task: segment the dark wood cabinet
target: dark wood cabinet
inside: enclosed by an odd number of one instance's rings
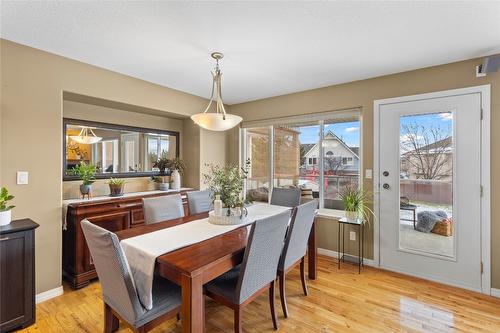
[[[183,199],[185,214],[188,214],[186,190],[178,192],[170,192],[145,194],[134,196],[130,196],[119,198],[111,198],[107,200],[92,200],[69,204],[67,210],[66,227],[63,231],[63,278],[69,282],[73,288],[80,288],[88,285],[91,280],[97,277],[89,250],[86,244],[80,223],[83,219],[87,219],[91,222],[113,232],[136,227],[144,224],[144,215],[142,207],[142,198],[176,194],[180,193]]]
[[[0,332],[7,332],[16,328],[29,326],[35,322],[35,242],[34,231],[39,225],[29,219],[12,221],[10,225],[0,226]]]

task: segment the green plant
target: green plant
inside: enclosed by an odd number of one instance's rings
[[[14,199],[14,196],[9,194],[7,188],[3,187],[2,187],[0,191],[0,212],[7,211],[12,209],[16,206],[11,205],[9,206],[6,204],[13,199]]]
[[[72,175],[77,175],[82,181],[84,186],[85,185],[90,185],[95,181],[95,177],[96,167],[92,164],[81,161],[78,165],[76,165],[72,171]]]
[[[243,207],[245,202],[242,197],[242,193],[244,185],[244,182],[247,178],[248,170],[250,166],[250,160],[247,160],[244,167],[239,167],[238,165],[234,165],[223,167],[217,165],[205,164],[209,169],[209,173],[203,174],[204,181],[208,188],[212,191],[214,195],[219,195],[225,207],[228,208]]]
[[[164,183],[164,177],[158,176],[151,176],[151,180],[156,183]]]
[[[154,162],[153,167],[158,168],[160,172],[161,175],[165,174],[165,170],[170,168],[170,165],[171,161],[167,158],[164,156],[160,157],[162,158],[157,159],[155,163]]]
[[[357,212],[359,216],[369,223],[371,216],[375,217],[373,210],[368,205],[372,203],[370,199],[371,195],[370,193],[360,188],[355,184],[348,184],[339,192],[339,196],[343,203],[345,211]]]
[[[121,186],[125,184],[125,180],[123,179],[113,178],[111,177],[108,182],[109,185],[112,185]]]
[[[171,160],[170,159],[169,168],[171,170],[178,170],[181,175],[185,172],[186,166],[185,162],[181,159],[177,157]]]

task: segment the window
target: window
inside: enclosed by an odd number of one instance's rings
[[[313,121],[301,119],[295,122],[285,118],[282,124],[279,119],[265,127],[252,127],[245,124],[242,131],[243,147],[243,160],[251,159],[251,166],[246,184],[246,196],[254,201],[269,201],[269,183],[276,187],[301,187],[303,197],[311,197],[320,199],[320,208],[343,209],[338,193],[346,186],[350,184],[359,185],[360,169],[359,153],[360,147],[360,125],[359,112],[353,112],[347,115],[343,114],[340,118],[337,114],[331,113],[331,118],[325,118]]]
[[[146,165],[145,167],[147,171],[159,171],[153,168],[154,163],[160,158],[167,158],[171,159],[175,157],[175,146],[171,144],[169,136],[157,135],[159,136],[147,135],[146,144],[147,142],[146,157]],[[173,146],[173,149],[170,148]]]

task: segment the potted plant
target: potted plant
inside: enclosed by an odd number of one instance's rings
[[[172,159],[169,164],[168,166],[171,171],[172,186],[172,190],[173,189],[177,190],[181,188],[181,177],[180,177],[184,172],[186,168],[184,161],[179,158],[175,157],[177,158]]]
[[[358,219],[362,219],[367,222],[371,221],[370,220],[370,215],[375,216],[373,210],[368,206],[370,203],[370,194],[357,186],[356,184],[348,184],[340,191],[339,196],[343,203],[345,212],[345,218],[349,221],[355,221]]]
[[[228,216],[235,216],[241,219],[246,214],[246,210],[244,207],[245,202],[243,198],[243,193],[244,183],[247,178],[248,170],[251,162],[248,159],[244,167],[240,167],[237,165],[233,165],[225,167],[221,167],[217,165],[206,164],[210,172],[203,174],[204,182],[212,192],[214,196],[220,197],[223,205],[223,215]]]
[[[92,191],[92,185],[95,181],[95,177],[96,167],[92,164],[82,161],[77,165],[76,165],[72,172],[74,174],[78,176],[82,180],[82,184],[80,186],[80,192],[84,198],[86,194],[90,199]]]
[[[169,189],[169,182],[167,182],[164,176],[151,176],[151,180],[156,184],[156,189],[160,190],[165,191]]]
[[[0,226],[9,225],[12,219],[11,212],[11,210],[16,206],[8,205],[8,202],[12,200],[14,196],[9,194],[9,193],[7,189],[8,188],[2,187],[0,191]]]
[[[124,179],[120,179],[114,178],[111,177],[108,183],[110,190],[110,196],[114,197],[123,196],[125,181]]]

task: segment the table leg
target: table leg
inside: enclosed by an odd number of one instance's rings
[[[414,209],[413,212],[413,222],[414,230],[416,230],[416,209]]]
[[[338,269],[340,269],[340,263],[341,257],[340,252],[341,254],[340,249],[340,234],[341,224],[342,223],[338,222],[338,241],[337,246],[338,262]]]
[[[361,254],[362,252],[361,261],[363,268],[364,266],[364,222],[361,226]]]
[[[187,333],[203,333],[205,329],[204,326],[204,301],[202,277],[201,275],[195,276],[182,275],[181,278],[182,300],[181,310],[182,332]]]
[[[360,274],[361,270],[361,256],[362,258],[361,249],[362,240],[361,237],[361,223],[359,226],[359,233],[360,233],[358,241],[358,274]]]
[[[309,279],[314,280],[317,278],[317,245],[316,234],[317,224],[317,220],[315,217],[311,230],[308,242],[308,275]]]
[[[345,227],[343,223],[341,228],[342,230],[342,257],[341,257],[343,262],[345,262]]]

